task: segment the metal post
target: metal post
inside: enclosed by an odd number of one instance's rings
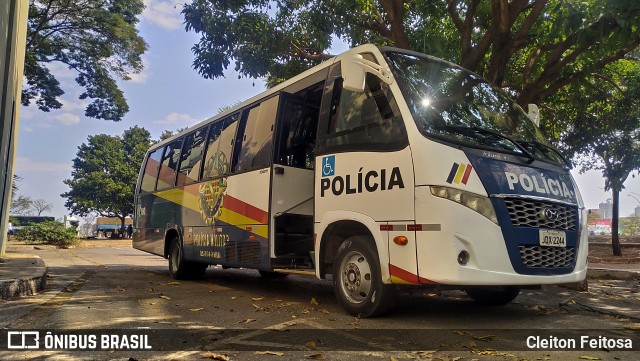
[[[13,177],[13,169],[15,152],[17,141],[17,133],[21,96],[26,44],[27,20],[29,4],[28,0],[11,0],[7,1],[0,1],[0,132],[0,249],[0,260],[5,254],[7,235],[7,227]]]

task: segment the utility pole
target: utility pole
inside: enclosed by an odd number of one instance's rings
[[[15,153],[17,142],[17,134],[21,97],[22,83],[26,45],[27,23],[29,4],[28,0],[2,0],[0,4],[0,231],[0,259],[4,258],[7,238],[7,227],[13,178],[13,169]]]

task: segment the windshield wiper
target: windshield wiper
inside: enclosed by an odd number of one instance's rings
[[[468,133],[473,132],[481,134],[490,135],[506,140],[510,142],[518,148],[528,160],[528,164],[532,163],[536,158],[525,148],[515,140],[510,137],[500,133],[490,130],[482,128],[476,127],[455,126],[449,125],[444,126],[436,126],[435,129],[441,129],[447,131],[453,131],[463,133]]]
[[[559,150],[554,147],[541,142],[536,140],[530,141],[519,140],[520,143],[526,145],[530,144],[550,150],[557,155],[564,164],[570,169],[572,169],[573,165],[571,163]]]

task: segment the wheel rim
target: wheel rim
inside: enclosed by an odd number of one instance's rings
[[[363,254],[355,251],[351,251],[343,258],[340,267],[340,285],[343,293],[349,302],[354,303],[361,303],[365,301],[369,295],[372,289],[372,282],[371,268],[369,262]]]

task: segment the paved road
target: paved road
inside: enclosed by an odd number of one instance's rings
[[[640,286],[637,281],[592,281],[589,294],[558,287],[546,287],[541,290],[526,290],[510,305],[494,308],[475,305],[460,292],[447,290],[438,295],[419,289],[400,293],[394,313],[383,318],[359,319],[346,315],[336,303],[330,283],[312,278],[296,276],[275,280],[264,280],[256,271],[210,268],[203,280],[175,282],[169,278],[165,260],[127,247],[60,249],[42,247],[30,251],[42,257],[49,267],[48,290],[39,296],[10,301],[0,301],[0,326],[6,330],[38,330],[61,335],[81,330],[84,336],[110,334],[145,335],[153,351],[24,351],[0,352],[2,360],[43,359],[75,360],[80,359],[193,359],[212,358],[238,360],[280,360],[317,359],[350,360],[372,359],[509,360],[580,360],[597,358],[603,360],[637,360],[640,355]],[[577,340],[577,346],[581,347],[580,336],[591,336],[594,342],[604,342],[598,336],[623,340],[632,339],[634,351],[603,351],[600,347],[569,351],[540,348],[532,351],[527,349],[527,337],[537,335],[559,347],[563,340]]]

